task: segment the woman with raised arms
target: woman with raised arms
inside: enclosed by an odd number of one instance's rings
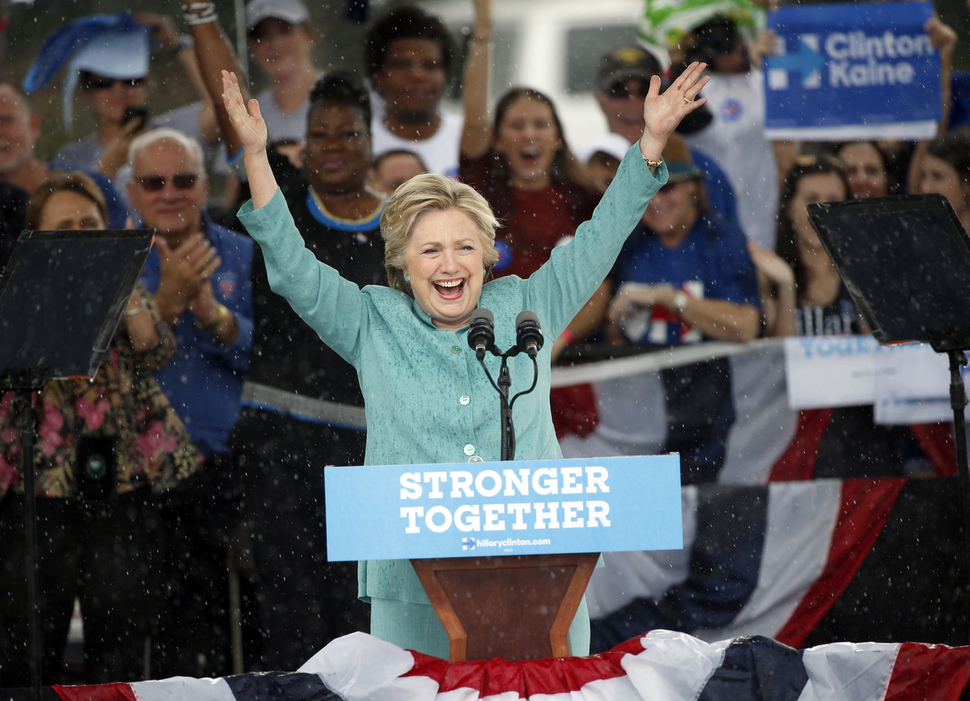
[[[668,137],[684,117],[707,101],[696,97],[709,78],[703,76],[705,64],[690,65],[661,95],[659,77],[654,77],[644,103],[645,127],[641,140],[630,149],[591,220],[579,226],[573,241],[552,251],[551,258],[526,280],[513,276],[485,282],[497,258],[494,243],[495,218],[485,199],[468,186],[434,174],[418,175],[399,188],[389,200],[380,221],[389,285],[358,288],[307,252],[280,193],[266,154],[266,127],[255,99],[244,103],[235,74],[223,72],[224,103],[242,144],[253,199],[240,209],[239,218],[263,250],[270,284],[328,345],[356,368],[365,400],[367,429],[366,465],[447,463],[501,459],[499,398],[467,343],[469,320],[478,306],[491,310],[495,318],[495,345],[505,349],[516,343],[515,318],[523,309],[536,313],[546,337],[557,338],[609,272],[628,234],[634,230],[650,199],[668,179],[661,155]],[[361,562],[359,592],[371,605],[371,634],[403,647],[447,659],[449,641],[409,561]],[[551,343],[540,350],[537,390],[515,403],[517,459],[556,459],[562,456],[554,431],[549,404]],[[570,650],[576,655],[588,654],[589,622],[584,601],[570,630]],[[534,364],[523,353],[509,361],[513,389],[531,386]],[[485,362],[496,377],[500,359],[489,355]]]

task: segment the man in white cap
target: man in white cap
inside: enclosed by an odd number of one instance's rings
[[[271,142],[287,141],[302,144],[305,138],[309,93],[322,73],[313,64],[314,32],[307,9],[301,0],[251,0],[246,7],[246,21],[249,48],[256,64],[269,81],[269,86],[256,96],[260,104]]]
[[[578,149],[575,154],[578,160],[585,165],[589,173],[592,187],[602,195],[614,177],[621,161],[631,143],[621,135],[614,133],[608,133],[594,139]]]
[[[116,165],[114,155],[120,156],[127,150],[127,138],[145,124],[143,120],[125,119],[127,109],[145,110],[149,92],[149,34],[147,29],[132,28],[106,31],[82,47],[71,61],[65,91],[65,101],[72,100],[74,86],[80,87],[81,97],[94,114],[97,124],[97,131],[81,141],[62,148],[54,159],[55,165],[66,170],[97,169],[106,151],[111,165],[105,163],[109,175],[113,175],[121,161]],[[72,121],[70,102],[66,102],[66,121],[69,126]]]

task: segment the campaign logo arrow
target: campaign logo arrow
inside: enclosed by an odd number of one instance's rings
[[[819,72],[826,63],[826,58],[803,37],[799,37],[799,46],[796,52],[770,56],[766,57],[767,70],[781,70],[799,73],[803,83],[808,82],[815,74]]]

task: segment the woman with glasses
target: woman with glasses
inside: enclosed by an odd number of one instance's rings
[[[84,623],[84,674],[91,683],[131,681],[144,678],[145,646],[164,598],[161,577],[162,528],[159,497],[198,470],[201,460],[182,423],[151,374],[169,361],[176,343],[151,294],[137,283],[94,380],[52,380],[32,398],[39,423],[34,449],[40,553],[40,616],[42,624],[43,678],[48,683],[58,682],[75,599],[79,599]],[[26,686],[30,683],[26,583],[24,563],[22,453],[11,392],[0,397],[0,591],[0,686]],[[81,172],[51,174],[36,190],[28,206],[28,228],[38,230],[97,230],[105,228],[106,212],[103,197],[95,184]]]

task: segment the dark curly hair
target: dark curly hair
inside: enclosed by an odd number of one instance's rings
[[[372,113],[369,94],[363,84],[353,72],[342,70],[338,70],[327,73],[318,80],[311,91],[309,98],[309,113],[329,104],[340,104],[359,110],[369,133]]]
[[[386,55],[392,41],[404,38],[431,39],[440,46],[442,54],[442,66],[446,73],[450,75],[455,53],[454,43],[450,32],[440,19],[415,6],[405,6],[393,10],[386,14],[373,25],[366,35],[364,44],[365,62],[369,75],[373,76],[383,69]]]

